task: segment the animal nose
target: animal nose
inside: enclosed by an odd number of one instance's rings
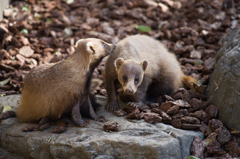
[[[112,44],[106,45],[105,43],[104,47],[108,50],[110,54],[113,53],[114,49],[115,51],[116,45],[117,44]]]
[[[129,88],[125,90],[125,93],[129,95],[133,95],[134,92],[133,89]]]
[[[113,52],[115,49],[116,48],[116,44],[112,44],[112,48],[111,52]]]
[[[113,44],[113,51],[116,47],[116,44]]]

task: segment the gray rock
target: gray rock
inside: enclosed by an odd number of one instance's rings
[[[27,132],[22,132],[22,128],[32,124],[28,123],[18,123],[17,118],[11,118],[1,121],[0,134],[1,144],[1,148],[13,153],[18,154],[26,158],[32,158],[45,159],[56,158],[63,159],[67,158],[71,159],[88,158],[104,159],[123,158],[136,158],[140,159],[143,158],[180,159],[190,155],[190,146],[195,136],[203,137],[201,132],[190,131],[178,129],[162,123],[152,124],[147,123],[142,120],[127,120],[123,117],[118,117],[102,109],[97,114],[101,116],[102,115],[107,119],[111,121],[117,121],[121,126],[120,132],[107,132],[103,131],[103,123],[95,121],[91,121],[88,127],[81,128],[77,127],[73,124],[69,124],[66,132],[59,134],[54,134],[50,131],[56,126],[52,126],[48,129],[43,131]],[[7,99],[0,98],[0,103],[4,101],[16,110],[18,104],[19,96],[8,96]],[[105,106],[106,98],[101,96],[97,96],[97,101]],[[7,101],[12,102],[12,105],[6,102]],[[16,99],[14,104],[14,99]]]
[[[0,148],[0,159],[24,159],[24,158],[20,156],[9,152],[5,150]]]
[[[207,90],[207,99],[219,108],[219,119],[229,128],[234,128],[240,131],[240,120],[239,116],[240,112],[240,58],[240,28],[234,30],[227,36],[222,40],[222,46],[216,58],[214,69],[213,73],[211,75],[209,84]]]

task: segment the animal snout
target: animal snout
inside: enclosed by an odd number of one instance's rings
[[[129,88],[125,90],[125,93],[129,95],[133,95],[134,93],[133,89],[131,88]]]
[[[113,51],[116,47],[116,44],[113,44]]]
[[[116,47],[116,44],[112,44],[111,54],[115,49]]]

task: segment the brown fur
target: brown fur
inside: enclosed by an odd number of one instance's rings
[[[198,83],[196,79],[190,76],[188,76],[184,75],[182,81],[184,85],[184,87],[189,88],[191,88],[191,84],[193,83],[197,84]]]
[[[80,106],[83,105],[88,108],[91,117],[96,118],[95,112],[91,112],[93,109],[89,97],[91,89],[89,91],[91,80],[91,76],[94,69],[101,61],[103,57],[104,57],[110,53],[114,50],[115,46],[107,43],[99,39],[91,38],[79,40],[76,44],[76,51],[65,60],[54,64],[50,64],[42,65],[36,68],[29,72],[26,76],[24,80],[24,87],[21,98],[19,106],[17,112],[17,116],[21,122],[32,122],[40,120],[42,118],[50,118],[57,119],[61,117],[64,113],[68,111],[72,111],[73,119],[77,125],[83,126],[83,123],[80,112]],[[95,87],[97,86],[93,86],[92,89]]]
[[[136,35],[134,36],[130,36],[122,40],[118,43],[116,48],[113,54],[111,54],[106,62],[105,68],[104,79],[106,84],[106,88],[108,95],[108,101],[106,107],[107,110],[113,111],[119,108],[117,100],[116,91],[116,81],[122,85],[124,91],[120,96],[121,99],[131,99],[129,104],[133,106],[138,106],[140,107],[144,104],[146,95],[147,95],[148,100],[155,101],[158,96],[165,94],[171,95],[174,91],[183,86],[183,83],[189,86],[189,82],[197,83],[194,78],[184,75],[181,69],[180,65],[175,56],[175,55],[167,51],[163,44],[156,40],[147,36],[143,35]],[[127,76],[127,81],[124,82],[124,77],[122,76]],[[138,83],[134,83],[134,81],[138,81]]]

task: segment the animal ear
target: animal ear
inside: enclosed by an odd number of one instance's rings
[[[124,62],[124,59],[122,58],[117,58],[114,62],[114,66],[116,67],[117,71]]]
[[[81,39],[77,41],[75,45],[76,49],[78,47],[79,43],[83,42],[83,39]]]
[[[147,60],[143,60],[141,64],[142,66],[143,71],[145,71],[147,69],[148,65],[148,61]]]
[[[90,53],[95,54],[95,50],[92,42],[87,42],[86,46],[86,50]]]

